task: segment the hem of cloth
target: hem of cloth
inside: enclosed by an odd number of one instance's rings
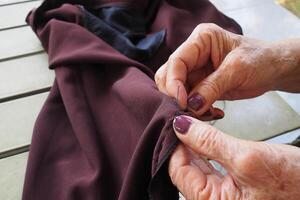
[[[155,200],[156,193],[153,191],[153,187],[156,182],[159,181],[158,177],[160,170],[167,161],[175,149],[179,142],[178,140],[174,142],[171,144],[166,153],[158,164],[158,169],[153,176],[151,180],[149,185],[148,190],[149,199],[151,200]]]
[[[155,188],[159,188],[161,184],[163,181],[159,182],[162,175],[163,170],[168,168],[168,161],[170,157],[179,143],[179,141],[176,136],[173,136],[177,139],[173,141],[165,151],[164,156],[163,154],[156,165],[156,169],[153,174],[148,187],[148,191],[149,199],[152,200],[158,200],[156,196],[158,192],[155,191]],[[173,118],[172,118],[167,122],[172,124],[170,126],[174,127],[173,126],[173,121],[175,117],[181,115],[185,115],[193,117],[193,113],[186,111],[176,111]],[[173,197],[177,199],[179,198],[179,192],[176,187],[176,196],[171,196],[174,194],[168,194],[171,195],[167,198],[171,200],[172,200]],[[161,144],[163,146],[165,142],[166,138],[167,137],[165,137]],[[168,172],[168,170],[167,169],[167,174]],[[175,190],[175,185],[174,188]]]

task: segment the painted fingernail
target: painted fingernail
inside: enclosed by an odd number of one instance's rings
[[[173,124],[174,129],[179,133],[184,134],[186,134],[187,133],[190,126],[192,122],[193,121],[188,118],[184,116],[178,116],[176,117],[175,118]]]
[[[197,111],[201,108],[203,107],[204,103],[204,98],[201,96],[197,94],[193,94],[190,98],[189,96],[187,103],[188,107],[196,111]]]
[[[208,117],[213,116],[212,111],[211,113],[211,109],[207,110],[205,113],[204,112],[202,116]]]
[[[214,119],[216,120],[224,118],[224,115],[218,115],[214,116]]]
[[[215,109],[215,114],[214,119],[216,120],[224,118],[224,112],[223,111],[219,109]]]

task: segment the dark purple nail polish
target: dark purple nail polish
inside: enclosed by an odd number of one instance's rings
[[[173,126],[177,132],[181,133],[182,134],[186,134],[192,122],[193,121],[184,116],[177,116],[174,121]]]
[[[197,94],[193,94],[192,96],[188,98],[188,102],[187,103],[189,108],[194,109],[192,110],[198,111],[202,106],[203,108],[204,102],[204,98],[201,96]]]
[[[204,113],[203,112],[202,116],[209,117],[213,115],[210,109],[208,110]]]
[[[224,118],[224,115],[216,115],[214,118],[214,120],[218,120]]]

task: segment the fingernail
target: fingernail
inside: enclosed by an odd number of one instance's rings
[[[224,112],[221,110],[217,109],[216,108],[215,113],[214,119],[216,120],[224,118]]]
[[[193,94],[190,98],[189,96],[187,103],[188,107],[196,111],[197,111],[201,108],[203,107],[204,103],[204,98],[201,96],[197,94]]]
[[[214,116],[214,119],[216,120],[224,118],[224,115],[218,115]]]
[[[187,133],[190,126],[192,122],[193,121],[188,118],[184,116],[178,116],[174,118],[173,126],[178,133],[185,134]]]
[[[209,117],[213,115],[211,111],[211,109],[207,110],[205,113],[204,112],[202,116]]]

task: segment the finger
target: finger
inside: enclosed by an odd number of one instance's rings
[[[177,99],[178,102],[181,108],[184,109],[186,108],[187,96],[187,92],[184,85],[186,84],[187,69],[185,65],[182,61],[177,61],[176,59],[172,59],[168,61],[167,66],[166,86],[166,88],[168,95],[176,99]]]
[[[210,107],[205,113],[201,115],[198,119],[202,121],[207,121],[218,120],[224,118],[224,114],[225,115],[223,111],[222,110],[218,108]]]
[[[167,69],[166,88],[169,95],[175,98],[179,97],[178,98],[179,103],[182,108],[186,108],[187,95],[187,91],[185,89],[184,85],[186,84],[187,78],[188,73],[196,66],[197,66],[197,62],[199,54],[198,48],[193,45],[193,43],[188,42],[184,42],[170,57],[167,63]],[[181,89],[178,95],[178,88],[182,88]]]
[[[231,176],[229,175],[227,175],[223,180],[221,187],[221,192],[220,199],[232,200],[233,199],[242,199],[241,196],[241,192],[234,182]]]
[[[159,68],[155,74],[155,81],[157,86],[159,90],[160,91],[165,94],[168,95],[166,88],[166,83],[167,67],[165,63],[164,65],[163,65]]]
[[[198,185],[201,187],[204,187],[206,182],[206,178],[204,173],[198,168],[194,167],[190,165],[190,159],[189,154],[186,148],[182,145],[178,145],[171,157],[170,159],[168,171],[171,179],[174,185],[183,189],[185,184],[185,180],[184,177],[188,176],[186,175],[192,176],[188,179],[195,178],[197,178]],[[204,171],[206,170],[208,169],[204,169]]]
[[[209,23],[202,23],[197,26],[187,40],[187,41],[191,41],[195,43],[198,48],[200,53],[198,59],[198,66],[200,67],[205,66],[210,61],[215,69],[220,65],[228,53],[240,45],[241,41],[241,36],[230,32],[222,28],[215,24]]]
[[[210,159],[218,161],[222,165],[227,169],[232,168],[233,160],[235,156],[243,149],[243,141],[225,134],[213,127],[205,123],[191,117],[180,115],[182,116],[177,116],[174,120],[173,126],[177,136],[186,146],[190,148],[197,153]]]
[[[187,93],[184,87],[186,83],[188,73],[196,69],[207,65],[211,59],[213,67],[217,68],[222,61],[224,57],[230,50],[235,45],[225,45],[222,43],[231,44],[233,39],[229,39],[229,33],[216,25],[212,24],[202,24],[197,26],[187,40],[172,54],[167,62],[167,68],[166,89],[170,97],[178,98],[179,103],[182,108],[186,108],[187,100]],[[180,91],[178,95],[178,88],[180,88]],[[207,108],[210,106],[206,106],[206,110]],[[230,36],[233,38],[235,36]]]
[[[204,79],[209,75],[215,71],[213,68],[212,64],[210,62],[201,68],[196,69],[192,71],[188,74],[187,80],[187,84],[192,88],[194,88],[200,81]]]
[[[203,160],[202,158],[180,144],[173,153],[169,163],[169,174],[173,183],[186,198],[187,199],[213,199],[211,200],[220,199],[239,199],[240,193],[235,185],[235,184],[230,176],[223,177],[222,175],[218,175],[215,171],[206,160]],[[195,160],[195,158],[197,162],[189,163]]]
[[[187,102],[188,109],[193,112],[198,116],[200,116],[208,110],[214,102],[218,100],[222,95],[235,86],[233,81],[231,81],[230,75],[228,71],[223,69],[229,67],[222,67],[216,71],[211,74],[203,80],[198,83],[190,92]]]
[[[178,87],[183,88],[187,80],[187,76],[189,72],[196,70],[197,68],[201,68],[210,62],[210,53],[211,47],[217,45],[212,45],[213,38],[212,29],[216,28],[216,26],[212,26],[198,25],[194,30],[187,40],[179,46],[176,50],[170,57],[167,63],[167,71],[166,88],[170,96],[176,98],[178,89]],[[181,107],[185,108],[187,99],[186,98],[186,91],[180,91],[179,100]]]
[[[173,154],[170,160],[169,167],[169,174],[173,183],[186,198],[187,199],[215,199],[209,197],[213,197],[216,193],[217,184],[220,184],[221,180],[222,179],[215,175],[210,173],[211,171],[209,167],[205,165],[204,161],[199,160],[200,164],[196,165],[190,164],[191,158],[190,160],[190,155],[186,148],[181,145],[179,145]],[[204,175],[206,170],[208,175]],[[199,198],[195,198],[199,195]]]
[[[223,178],[224,176],[217,170],[216,169],[209,160],[201,156],[190,149],[189,148],[185,148],[189,151],[190,155],[191,158],[189,159],[191,160],[190,165],[195,166],[201,170],[205,175],[213,174],[219,177],[219,178]]]

